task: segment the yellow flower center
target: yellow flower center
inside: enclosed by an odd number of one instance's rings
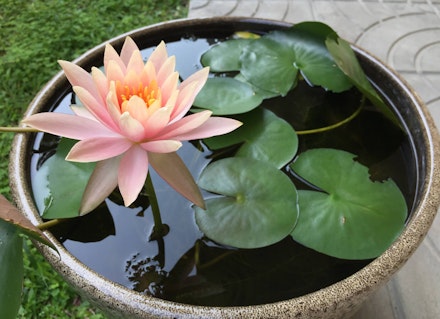
[[[124,84],[117,80],[116,87],[116,91],[121,109],[121,113],[127,112],[127,104],[132,96],[137,96],[144,100],[147,107],[149,107],[158,100],[161,101],[161,92],[155,80],[154,80],[149,83],[149,85],[144,87],[143,83],[139,83],[137,87]]]

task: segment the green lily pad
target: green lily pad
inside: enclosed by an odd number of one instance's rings
[[[357,88],[389,119],[398,126],[401,126],[395,115],[385,103],[370,83],[357,59],[355,54],[349,43],[343,39],[336,37],[328,37],[326,41],[326,45],[330,53],[339,67],[350,79]]]
[[[214,115],[226,115],[244,113],[249,111],[259,106],[263,99],[260,95],[256,94],[253,88],[247,83],[232,78],[224,77],[220,77],[216,78],[209,78],[203,88],[199,93],[196,98],[193,105],[200,108],[211,110]]]
[[[232,39],[214,46],[209,50],[202,55],[201,61],[203,66],[209,66],[211,72],[220,72],[239,71],[241,64],[240,59],[240,55],[243,48],[245,46],[253,40],[250,39]]]
[[[277,116],[272,112],[263,108],[259,108],[247,113],[235,117],[244,124],[236,130],[228,134],[203,140],[210,149],[215,150],[242,143],[235,156],[240,157],[248,157],[267,162],[279,168],[281,168],[292,160],[296,153],[298,148],[298,137],[296,133],[289,123]]]
[[[23,244],[22,237],[19,236],[19,231],[17,227],[5,221],[0,219],[0,263],[1,267],[0,274],[0,318],[9,319],[14,319],[17,315],[21,301],[21,296],[23,280],[23,275],[24,271],[23,266]]]
[[[239,81],[243,82],[251,86],[256,95],[260,96],[263,100],[265,99],[269,99],[274,97],[278,97],[279,95],[278,93],[270,92],[256,86],[251,83],[248,82],[244,76],[240,73],[239,73],[233,78]]]
[[[47,219],[79,217],[79,210],[83,193],[92,172],[96,163],[78,163],[64,160],[72,146],[78,141],[63,138],[59,143],[56,154],[49,158],[43,165],[47,170],[47,187],[49,187],[49,192],[45,200],[45,207],[42,216]]]
[[[297,80],[298,70],[295,66],[295,53],[291,48],[272,39],[265,37],[253,41],[243,48],[242,53],[240,58],[241,62],[241,72],[248,82],[264,90],[284,96],[293,88]]]
[[[407,208],[405,200],[397,185],[391,179],[383,182],[374,182],[369,179],[368,168],[353,160],[355,155],[347,152],[333,149],[312,149],[301,154],[291,166],[294,172],[323,191],[299,190],[299,199],[300,216],[297,225],[291,234],[294,239],[307,247],[328,255],[345,259],[370,259],[378,256],[387,249],[403,230],[405,221],[407,217]]]
[[[277,242],[289,235],[293,229],[296,222],[298,213],[297,206],[297,191],[289,177],[273,166],[263,162],[246,158],[226,158],[208,165],[201,175],[198,184],[203,189],[222,196],[206,199],[207,210],[195,207],[196,222],[202,232],[211,239],[219,243],[240,248],[255,248],[267,246]]]
[[[323,23],[313,22],[303,22],[283,31],[275,31],[267,35],[267,38],[274,40],[290,48],[294,51],[293,65],[300,70],[304,78],[313,85],[318,85],[335,92],[340,92],[345,91],[352,87],[352,83],[348,78],[338,67],[326,46],[326,37],[337,34],[332,29]]]

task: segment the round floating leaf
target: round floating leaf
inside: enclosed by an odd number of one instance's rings
[[[239,59],[243,47],[253,40],[249,39],[233,39],[221,43],[212,47],[212,48],[203,54],[201,59],[202,65],[210,67],[210,71],[214,72],[218,72],[239,71],[241,64]]]
[[[78,163],[64,160],[71,148],[77,141],[66,139],[61,139],[55,154],[44,163],[41,169],[47,169],[47,186],[49,189],[49,193],[45,199],[45,207],[42,216],[47,219],[76,217],[79,216],[79,209],[83,193],[89,178],[95,166],[95,163]]]
[[[270,164],[246,158],[226,158],[210,164],[202,173],[198,183],[201,188],[221,196],[206,200],[207,211],[195,207],[196,222],[202,232],[211,239],[219,243],[240,248],[256,248],[270,245],[279,241],[287,236],[292,230],[296,222],[298,213],[297,208],[297,192],[293,184],[287,176]]]
[[[204,140],[208,147],[214,150],[242,143],[236,154],[239,157],[248,157],[267,162],[279,168],[281,168],[292,160],[296,153],[298,148],[298,138],[294,130],[291,125],[267,109],[259,108],[248,113],[235,117],[244,124],[235,131],[225,135],[209,138]]]
[[[376,257],[386,250],[402,231],[407,215],[407,209],[405,199],[396,184],[391,180],[380,182],[374,182],[369,179],[368,168],[353,160],[355,155],[343,151],[332,149],[312,149],[301,154],[291,167],[297,174],[312,184],[323,190],[323,192],[303,190],[299,191],[299,198],[300,216],[297,225],[292,233],[292,237],[297,241],[310,248],[334,257],[348,259],[368,259]]]
[[[252,87],[247,83],[231,78],[224,77],[222,78],[209,78],[203,88],[197,96],[194,102],[194,106],[201,108],[211,110],[216,115],[226,115],[244,113],[253,109],[260,105],[263,99],[260,95],[256,94]]]
[[[22,252],[23,248],[23,243],[22,239],[19,235],[19,231],[17,227],[5,221],[0,219],[0,263],[1,267],[0,274],[0,318],[5,319],[15,319],[21,302],[21,296],[23,280],[23,256]]]
[[[242,54],[240,58],[241,62],[241,72],[248,82],[264,90],[284,96],[293,87],[296,82],[298,70],[294,65],[295,59],[295,55],[292,49],[272,39],[265,37],[253,41],[243,48]]]
[[[253,84],[248,82],[246,78],[240,73],[239,73],[233,78],[239,81],[243,82],[251,86],[256,95],[260,96],[263,100],[266,99],[268,99],[279,96],[279,95],[280,94],[268,91],[267,91],[254,85]]]
[[[283,44],[293,50],[294,54],[293,63],[295,67],[299,69],[306,80],[313,85],[318,85],[335,92],[341,92],[349,89],[353,85],[349,79],[338,67],[328,50],[325,43],[327,36],[336,34],[332,29],[323,23],[313,22],[306,22],[295,25],[287,30],[279,31],[275,31],[267,35],[268,38]]]

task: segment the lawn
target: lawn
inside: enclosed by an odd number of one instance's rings
[[[57,59],[72,60],[89,49],[112,37],[130,30],[162,21],[186,17],[189,0],[97,0],[93,1],[83,0],[72,1],[64,0],[0,0],[0,126],[14,126],[19,122],[25,109],[35,95],[50,78],[60,70]],[[77,296],[50,267],[37,252],[30,242],[26,241],[24,246],[25,256],[25,279],[23,293],[23,301],[18,318],[87,318],[94,319],[105,318],[102,314]],[[7,170],[9,149],[13,135],[4,133],[0,137],[0,193],[9,198],[8,174]]]

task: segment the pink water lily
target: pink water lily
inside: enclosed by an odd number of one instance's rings
[[[187,168],[176,152],[182,145],[181,141],[199,139],[227,133],[242,125],[234,119],[211,117],[212,112],[208,111],[187,115],[196,96],[206,82],[209,72],[207,68],[197,71],[179,84],[179,74],[175,70],[175,56],[169,57],[164,42],[160,43],[145,64],[137,46],[132,39],[127,37],[119,56],[111,45],[106,46],[104,56],[104,72],[97,68],[92,68],[91,74],[73,63],[65,61],[59,61],[76,94],[84,106],[71,106],[75,114],[41,113],[30,116],[23,121],[27,125],[49,133],[73,139],[80,140],[71,149],[66,159],[78,162],[97,162],[97,166],[91,176],[83,196],[80,214],[84,214],[92,210],[98,205],[118,186],[126,206],[130,205],[137,197],[142,189],[148,173],[149,165],[178,192],[198,206],[204,207],[204,202],[199,189]]]

